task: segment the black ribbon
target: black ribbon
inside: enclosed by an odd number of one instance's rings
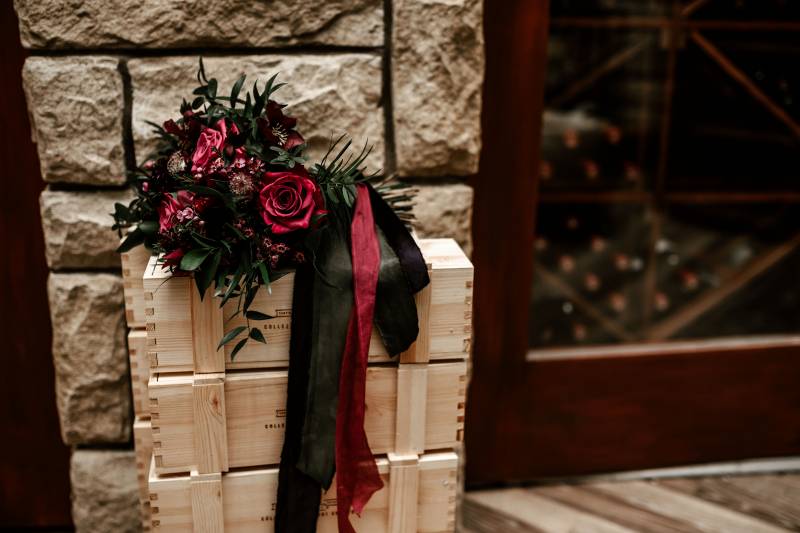
[[[294,284],[286,432],[280,467],[275,533],[311,533],[315,531],[322,489],[330,486],[335,470],[335,437],[339,374],[349,318],[353,304],[352,267],[349,249],[349,218],[343,210],[332,210],[327,224],[312,234],[307,242],[314,264],[299,268]],[[394,356],[408,349],[418,336],[418,318],[413,295],[429,283],[427,268],[421,252],[404,224],[376,191],[368,186],[381,249],[381,261],[376,298],[374,321],[389,354]]]
[[[301,471],[296,466],[301,447],[302,432],[306,409],[306,392],[308,388],[312,333],[312,312],[314,273],[311,265],[302,265],[296,270],[293,294],[288,389],[285,435],[280,464],[275,522],[275,531],[281,533],[304,533],[315,532],[321,497],[321,489],[318,482]]]
[[[315,273],[312,337],[311,342],[311,363],[301,450],[297,465],[299,469],[318,481],[325,489],[329,488],[335,471],[335,434],[338,397],[339,376],[349,320],[354,301],[353,295],[352,268],[349,247],[349,219],[340,213],[330,213],[328,224],[315,233],[311,243]]]

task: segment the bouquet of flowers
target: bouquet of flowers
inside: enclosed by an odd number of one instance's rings
[[[359,513],[371,495],[382,486],[363,428],[365,375],[369,340],[374,323],[391,355],[407,350],[419,331],[413,295],[429,283],[424,259],[407,229],[412,190],[365,173],[363,164],[370,151],[366,146],[356,155],[347,155],[352,142],[335,139],[323,159],[309,167],[304,139],[297,129],[297,119],[284,113],[285,107],[271,98],[282,85],[273,75],[260,90],[258,82],[243,92],[246,77],[242,75],[225,94],[218,92],[218,80],[207,77],[201,59],[192,101],[183,100],[178,119],[154,125],[161,139],[159,151],[130,177],[137,196],[129,205],[116,204],[114,229],[127,233],[119,252],[143,244],[160,256],[161,266],[177,273],[191,273],[201,297],[214,293],[221,306],[234,297],[238,300],[237,313],[243,313],[248,324],[225,332],[218,348],[236,340],[232,358],[249,341],[266,342],[260,330],[249,323],[272,318],[250,307],[257,293],[289,269],[295,269],[286,432],[280,475],[276,530],[315,531],[321,492],[337,473],[337,500],[340,531],[353,531],[348,519],[350,507]],[[333,415],[329,405],[338,406]]]

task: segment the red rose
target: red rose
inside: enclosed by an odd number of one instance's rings
[[[266,172],[264,177],[265,186],[260,191],[259,202],[263,219],[266,224],[271,226],[272,232],[276,234],[284,234],[296,230],[308,228],[313,215],[324,213],[324,204],[321,192],[318,186],[308,175],[304,168],[298,167],[289,171],[283,172]]]
[[[225,119],[220,119],[217,123],[214,128],[206,127],[202,130],[198,138],[195,150],[192,156],[192,171],[196,172],[200,171],[211,161],[222,154],[228,135],[228,128]],[[232,135],[237,135],[239,132],[235,124],[232,124],[230,131]]]
[[[180,264],[182,258],[185,254],[184,249],[178,248],[166,254],[162,257],[164,267],[178,267]]]

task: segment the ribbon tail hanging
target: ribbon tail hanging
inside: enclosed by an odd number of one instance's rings
[[[339,397],[336,424],[336,468],[337,514],[340,533],[356,533],[349,521],[350,508],[360,514],[370,497],[383,486],[364,428],[366,378],[369,343],[371,336],[377,285],[381,259],[380,249],[367,187],[359,184],[355,210],[351,226],[351,252],[353,271],[354,307],[350,315],[339,383]]]
[[[313,273],[313,268],[309,265],[302,265],[297,270],[295,276],[292,308],[293,312],[291,331],[286,423],[284,442],[280,463],[275,523],[275,533],[315,533],[321,498],[321,488],[318,482],[301,471],[296,466],[300,448],[305,413],[311,352]]]

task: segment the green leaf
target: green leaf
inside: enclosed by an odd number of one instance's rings
[[[205,294],[207,289],[214,280],[221,258],[221,250],[217,250],[214,254],[210,262],[205,262],[204,265],[195,272],[195,283],[200,294],[201,300]]]
[[[256,283],[256,284],[249,287],[246,294],[244,302],[244,310],[247,311],[252,303],[260,287],[260,285]]]
[[[191,105],[192,109],[196,109],[195,110],[199,108],[203,105],[204,101],[205,100],[203,96],[199,96],[193,100]]]
[[[196,241],[201,247],[208,248],[215,248],[218,246],[218,242],[208,238],[196,232],[192,231],[191,235],[192,239]]]
[[[181,258],[180,268],[185,271],[193,271],[200,267],[200,266],[212,252],[212,250],[203,248],[204,249],[199,249],[191,250]]]
[[[155,235],[158,230],[158,222],[151,220],[147,220],[142,222],[138,225],[138,229],[146,235]]]
[[[121,203],[118,202],[114,204],[115,210],[113,216],[117,219],[130,220],[131,214],[129,207]]]
[[[270,280],[266,265],[262,262],[258,264],[258,267],[263,281],[265,285],[269,286],[270,282]]]
[[[120,245],[117,249],[117,253],[123,253],[128,251],[134,248],[139,245],[144,243],[145,238],[144,233],[137,228],[128,234],[124,241]]]
[[[216,96],[218,81],[214,78],[210,79],[208,82],[207,90],[209,98],[213,100]]]
[[[256,341],[261,343],[266,344],[266,341],[264,337],[262,332],[257,328],[252,328],[250,331],[249,337]]]
[[[231,211],[235,211],[235,205],[233,201],[229,195],[225,195],[220,191],[211,187],[204,186],[198,185],[194,185],[187,187],[187,190],[203,194],[207,196],[214,196],[222,200],[226,207]]]
[[[221,349],[225,345],[247,329],[247,326],[238,326],[232,330],[227,332],[220,341],[219,346],[218,344],[217,350]]]
[[[251,320],[261,321],[271,319],[275,317],[257,311],[251,310],[245,313],[246,317]]]
[[[236,103],[243,84],[244,84],[246,78],[246,74],[242,74],[242,75],[234,84],[231,90],[230,99],[231,109],[235,108]]]
[[[199,62],[198,81],[199,83],[206,82],[208,81],[206,77],[203,61],[202,57],[199,57]]]
[[[236,345],[232,351],[230,356],[232,361],[238,353],[246,344],[248,340],[247,336],[246,338],[241,339]]]
[[[222,299],[220,303],[220,307],[224,306],[224,305],[234,294],[234,293],[239,286],[243,273],[243,269],[241,265],[240,265],[235,274],[230,280],[230,284]]]

